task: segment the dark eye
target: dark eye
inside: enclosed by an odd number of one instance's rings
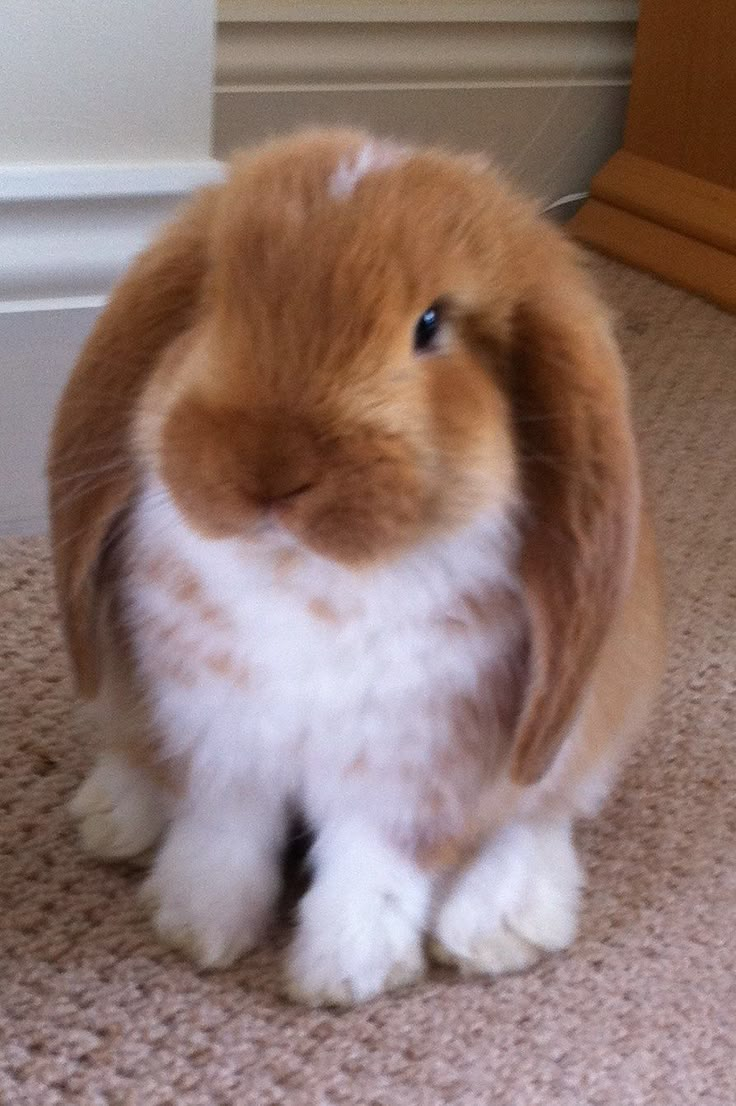
[[[414,333],[414,352],[430,352],[436,349],[443,320],[441,307],[440,303],[434,303],[423,312],[416,323]]]

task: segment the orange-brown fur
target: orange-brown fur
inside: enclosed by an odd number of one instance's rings
[[[94,640],[104,549],[114,538],[136,489],[137,456],[149,455],[191,526],[205,536],[241,534],[269,503],[299,540],[326,557],[367,570],[423,540],[459,527],[481,509],[505,506],[517,513],[522,534],[519,617],[528,631],[503,701],[511,732],[508,770],[517,787],[538,782],[552,763],[589,688],[594,695],[573,775],[617,741],[619,641],[648,652],[653,630],[638,618],[634,596],[650,592],[651,567],[639,549],[641,506],[624,377],[604,316],[572,246],[493,176],[462,160],[431,150],[362,181],[349,203],[324,203],[335,161],[360,149],[362,135],[326,133],[289,140],[235,159],[228,184],[198,196],[123,279],[86,346],[57,413],[49,462],[55,567],[64,625],[80,688],[91,696],[101,678]],[[450,300],[456,348],[421,365],[411,355],[411,327],[422,310],[442,296]],[[483,760],[485,752],[465,747],[461,703],[451,756]],[[631,675],[640,680],[643,699],[656,678],[652,665]],[[172,584],[193,604],[198,592],[185,580]],[[469,616],[493,619],[493,603]],[[80,473],[98,467],[102,478],[90,482]],[[452,621],[469,612],[447,612]]]

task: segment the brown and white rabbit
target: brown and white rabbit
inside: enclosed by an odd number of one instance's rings
[[[468,972],[493,974],[524,967],[573,941],[582,879],[570,831],[575,816],[593,812],[650,702],[661,669],[662,643],[654,550],[642,506],[624,373],[608,321],[570,242],[478,160],[395,146],[352,131],[303,133],[234,158],[225,182],[199,193],[121,281],[87,343],[58,408],[49,461],[55,569],[66,637],[82,697],[90,700],[103,751],[73,803],[85,847],[104,858],[131,857],[160,842],[145,888],[159,935],[206,967],[228,964],[263,938],[279,891],[279,862],[291,814],[299,810],[315,832],[313,884],[303,899],[289,962],[289,991],[310,1003],[353,1003],[422,975],[426,950]]]

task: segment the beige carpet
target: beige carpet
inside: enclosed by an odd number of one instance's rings
[[[0,1102],[5,1106],[63,1103],[118,1106],[285,1104],[292,1106],[450,1106],[640,1106],[733,1106],[736,1101],[736,505],[736,319],[637,273],[596,259],[605,287],[621,313],[620,332],[632,368],[636,410],[668,570],[671,616],[671,664],[662,704],[602,819],[579,832],[590,875],[581,937],[571,954],[547,962],[529,974],[493,982],[463,982],[438,974],[414,991],[341,1015],[296,1009],[279,1001],[277,960],[271,948],[224,975],[204,977],[156,945],[134,899],[134,871],[97,865],[79,853],[63,808],[89,760],[71,721],[69,691],[50,594],[45,544],[21,539],[0,546]]]

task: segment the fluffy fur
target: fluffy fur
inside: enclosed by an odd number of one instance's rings
[[[86,846],[103,857],[131,856],[162,839],[144,890],[160,934],[205,966],[225,965],[263,939],[279,890],[279,859],[292,812],[304,814],[315,833],[313,886],[305,897],[289,966],[290,993],[311,1002],[356,1002],[422,974],[426,936],[436,957],[485,974],[520,968],[573,940],[581,880],[571,837],[571,820],[598,804],[652,697],[662,658],[654,547],[642,509],[623,369],[605,315],[569,243],[487,168],[444,152],[400,149],[349,131],[299,135],[235,158],[225,185],[201,193],[129,271],[87,343],[59,407],[48,461],[57,586],[72,662],[106,750],[73,804]],[[442,341],[419,350],[412,343],[416,321],[431,304],[441,315]]]

